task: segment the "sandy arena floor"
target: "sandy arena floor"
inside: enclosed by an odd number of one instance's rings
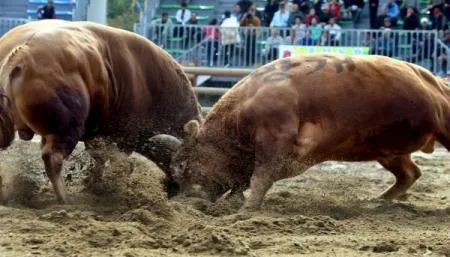
[[[137,154],[128,158],[117,153],[105,169],[104,182],[96,188],[96,194],[86,191],[83,180],[89,173],[92,161],[81,143],[66,164],[64,172],[72,204],[58,206],[52,188],[45,174],[37,143],[18,141],[6,151],[0,152],[0,172],[4,179],[4,187],[9,199],[7,206],[0,206],[0,256],[208,256],[353,256],[435,256],[450,257],[450,154],[440,146],[430,155],[420,153],[414,154],[414,159],[420,166],[423,174],[410,191],[408,200],[391,203],[363,200],[376,196],[393,182],[393,176],[376,163],[341,163],[327,162],[312,168],[301,176],[277,182],[266,196],[262,211],[248,215],[233,214],[240,204],[232,201],[225,204],[213,206],[203,200],[192,198],[180,198],[167,200],[160,183],[163,174],[150,162]]]

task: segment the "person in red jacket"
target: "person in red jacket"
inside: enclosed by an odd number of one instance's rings
[[[336,18],[334,19],[339,20],[341,15],[340,13],[341,7],[339,3],[334,0],[330,0],[328,4],[328,11],[331,17]]]

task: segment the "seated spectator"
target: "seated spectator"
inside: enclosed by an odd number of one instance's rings
[[[225,11],[224,16],[224,20],[222,21],[220,33],[221,35],[221,43],[224,48],[225,54],[224,52],[224,57],[225,65],[228,65],[235,54],[234,47],[235,49],[235,44],[239,44],[241,41],[239,33],[239,23],[235,16],[231,16],[231,11]]]
[[[311,34],[310,30],[307,30],[305,34],[305,35],[306,36],[299,41],[295,43],[298,45],[310,46],[317,45],[318,41],[311,38]]]
[[[285,4],[281,2],[279,5],[279,10],[275,12],[274,16],[270,24],[270,27],[281,28],[287,28],[288,26],[289,19],[290,15],[290,11],[286,10]]]
[[[330,18],[329,23],[329,24],[324,27],[324,30],[328,32],[327,33],[329,36],[328,40],[334,44],[332,45],[337,45],[340,40],[341,34],[341,27],[337,24],[336,23],[336,19],[334,18]]]
[[[291,26],[295,25],[295,21],[297,17],[301,17],[299,18],[304,19],[304,15],[299,9],[299,7],[297,3],[293,3],[292,5],[292,9],[290,15],[288,24]]]
[[[430,24],[429,20],[425,17],[421,19],[420,22],[420,28],[418,29],[423,30],[427,30],[431,29],[429,25]]]
[[[310,8],[309,4],[309,0],[294,0],[293,3],[296,3],[299,9],[304,15],[305,17],[309,12]]]
[[[265,25],[268,26],[271,24],[274,14],[278,11],[279,7],[279,5],[278,0],[268,0],[268,2],[265,7],[264,12],[264,17]]]
[[[278,59],[279,50],[279,46],[284,43],[284,39],[279,35],[279,33],[278,29],[274,28],[273,27],[270,31],[271,34],[267,40],[266,49],[268,53],[268,60],[271,61]]]
[[[315,9],[311,7],[310,12],[306,17],[305,19],[305,23],[307,26],[311,25],[311,20],[312,18],[316,18],[318,21],[319,17],[316,13]]]
[[[414,30],[418,29],[420,25],[419,22],[419,18],[412,7],[408,7],[410,8],[407,8],[407,13],[404,19],[404,23],[403,28],[405,30]]]
[[[444,16],[439,8],[434,8],[433,11],[433,15],[431,19],[432,27],[432,29],[435,29],[439,31],[448,29],[448,24],[447,26],[445,18]]]
[[[292,27],[291,42],[293,43],[297,42],[306,36],[305,35],[305,34],[307,30],[307,26],[303,23],[301,17],[296,17],[295,22],[295,23]]]
[[[387,16],[387,10],[386,8],[382,8],[380,14],[377,18],[376,27],[376,29],[378,29],[382,28],[385,24],[385,20],[390,17]]]
[[[219,41],[219,37],[220,35],[219,30],[216,26],[218,25],[218,20],[214,18],[210,21],[209,26],[205,28],[204,34],[205,38],[207,41],[207,56],[208,66],[214,66],[217,60],[218,54]]]
[[[334,0],[329,0],[328,7],[328,15],[329,13],[330,17],[335,18],[335,20],[339,20],[341,15],[341,7],[339,3]]]
[[[39,20],[42,19],[56,19],[55,9],[53,5],[53,1],[52,0],[48,0],[47,4],[37,9],[37,17]]]
[[[191,16],[191,11],[187,9],[187,5],[186,2],[182,2],[181,5],[181,9],[178,10],[176,14],[176,20],[178,24],[186,25],[185,24],[190,20]]]
[[[382,36],[378,37],[375,41],[375,43],[372,50],[371,49],[371,54],[389,56],[387,57],[391,57],[393,56],[394,46],[394,41],[392,37],[391,36],[391,29],[384,29],[383,34]]]
[[[254,65],[256,58],[256,41],[257,29],[252,28],[254,27],[258,27],[262,26],[260,21],[250,9],[241,19],[240,24],[241,27],[249,27],[244,30],[245,39],[246,47],[245,57],[246,56],[247,65],[251,66]]]
[[[380,28],[381,29],[393,29],[393,25],[390,18],[386,18],[384,21],[383,27],[382,25]]]
[[[250,11],[255,14],[256,18],[257,16],[258,18],[261,22],[261,26],[263,23],[263,17],[264,19],[262,12],[258,10],[257,11],[257,7],[256,4],[252,4],[251,8],[250,6]]]
[[[323,30],[322,28],[322,24],[319,24],[316,18],[312,18],[311,20],[311,24],[309,27],[309,29],[311,33],[311,39],[315,42],[319,42]]]
[[[393,26],[396,26],[397,21],[399,17],[400,12],[399,9],[398,5],[393,1],[395,0],[388,0],[387,4],[386,5],[387,15],[390,19]]]
[[[164,48],[167,43],[168,38],[172,35],[172,23],[167,12],[162,13],[162,14],[160,19],[153,20],[151,23],[152,27],[149,29],[154,30],[149,33],[151,36],[150,40],[154,41],[156,44]]]

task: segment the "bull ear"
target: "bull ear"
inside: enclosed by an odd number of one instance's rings
[[[9,75],[9,79],[12,80],[21,75],[22,71],[22,67],[21,66],[18,66],[14,67],[11,71]]]
[[[184,125],[184,129],[187,138],[194,138],[198,135],[200,128],[200,123],[196,120],[192,120],[188,122]]]

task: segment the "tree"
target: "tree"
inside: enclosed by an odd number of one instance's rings
[[[108,0],[107,21],[108,25],[114,27],[121,28],[126,30],[133,31],[133,25],[139,21],[139,14],[135,7],[135,1],[125,0]]]

